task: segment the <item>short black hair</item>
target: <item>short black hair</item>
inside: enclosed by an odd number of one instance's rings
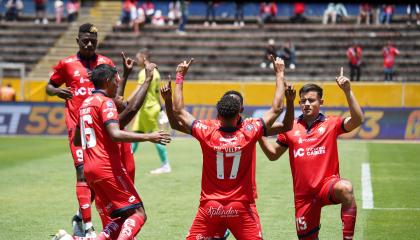
[[[240,113],[241,105],[239,100],[233,96],[231,95],[225,95],[218,101],[217,106],[218,115],[226,119],[231,119],[235,117],[236,115]]]
[[[109,80],[113,78],[117,72],[116,68],[110,65],[106,64],[101,64],[99,65],[93,69],[91,76],[91,79],[96,89],[100,89],[104,86],[105,82],[109,81]]]
[[[318,95],[320,99],[322,99],[323,93],[323,89],[319,86],[317,84],[309,83],[302,86],[302,87],[299,91],[299,96],[302,96],[302,94],[305,94],[311,91],[317,92],[317,96]]]
[[[89,23],[84,23],[86,24],[82,24],[79,28],[79,33],[78,33],[79,35],[83,33],[89,33],[97,35],[97,29],[93,24]]]
[[[241,93],[237,91],[233,90],[228,90],[230,91],[225,92],[223,96],[229,95],[233,95],[238,96],[240,100],[240,103],[243,107],[243,97]]]

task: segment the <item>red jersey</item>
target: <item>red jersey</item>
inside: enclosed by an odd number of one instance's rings
[[[223,129],[218,120],[214,120],[194,121],[192,128],[192,134],[200,143],[202,150],[203,159],[201,201],[210,199],[217,200],[240,201],[246,201],[253,202],[255,197],[254,187],[255,181],[256,141],[262,137],[265,131],[265,127],[261,119],[245,119],[237,128],[231,129]]]
[[[110,123],[118,123],[119,119],[118,113],[115,105],[112,99],[104,95],[104,93],[98,91],[85,100],[80,108],[80,127],[82,143],[82,146],[84,150],[84,169],[86,177],[88,180],[105,178],[113,176],[113,170],[122,169],[121,152],[120,144],[113,142],[106,129],[106,125]]]
[[[104,56],[97,54],[94,58],[87,60],[82,59],[79,54],[77,54],[63,59],[54,67],[49,80],[56,85],[54,86],[60,86],[63,84],[70,88],[73,95],[72,99],[66,100],[66,107],[65,111],[66,121],[66,125],[69,130],[75,126],[79,120],[76,116],[77,111],[84,100],[91,95],[94,88],[93,84],[88,77],[88,72],[92,71],[97,65],[104,64],[108,64],[112,66],[115,66],[112,60]]]
[[[350,64],[355,65],[360,65],[361,63],[362,53],[362,49],[359,47],[353,48],[355,47],[349,47],[347,51],[347,56],[350,63]]]
[[[277,143],[281,145],[289,148],[289,157],[293,181],[295,197],[298,196],[312,195],[318,190],[324,180],[332,176],[339,177],[339,164],[337,144],[337,137],[341,134],[346,132],[343,125],[343,119],[339,117],[325,116],[321,113],[315,122],[308,128],[302,116],[295,120],[293,126],[292,130],[278,135]]]
[[[384,64],[384,68],[392,68],[394,66],[395,56],[399,54],[399,52],[396,48],[392,47],[385,47],[383,50]]]

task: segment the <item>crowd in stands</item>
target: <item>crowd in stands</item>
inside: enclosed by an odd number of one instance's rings
[[[80,4],[79,0],[68,0],[64,1],[60,0],[51,1],[45,0],[33,0],[33,4],[34,8],[33,11],[35,14],[35,18],[34,22],[37,24],[48,24],[48,4],[52,4],[54,9],[55,23],[62,23],[65,12],[67,12],[67,22],[72,22],[76,20],[80,9]],[[19,0],[8,0],[4,2],[0,1],[0,4],[4,4],[4,10],[5,8],[4,17],[0,16],[1,19],[7,21],[18,21],[21,19],[25,5],[25,1]]]

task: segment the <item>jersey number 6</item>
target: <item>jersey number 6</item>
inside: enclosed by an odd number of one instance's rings
[[[93,128],[86,128],[85,125],[85,121],[87,124],[91,124],[93,123],[91,115],[83,115],[81,118],[81,135],[82,147],[83,149],[90,148],[96,146],[96,136],[94,131]],[[87,136],[89,136],[89,138],[87,141]]]

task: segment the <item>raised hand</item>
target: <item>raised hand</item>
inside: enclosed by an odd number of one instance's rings
[[[286,101],[289,101],[294,102],[294,101],[296,97],[296,91],[293,87],[293,85],[288,83],[286,88],[285,93]]]
[[[188,62],[186,61],[181,62],[177,67],[176,72],[185,76],[189,68],[189,67],[194,60],[194,58],[191,58]]]
[[[341,67],[340,74],[340,76],[336,77],[336,81],[338,86],[345,92],[347,92],[351,90],[350,81],[348,78],[343,75],[343,67]]]
[[[160,91],[162,98],[165,100],[163,101],[171,100],[172,95],[171,82],[171,77],[169,74],[168,79],[169,77],[169,81],[161,85],[163,86],[160,87]]]
[[[276,74],[279,73],[284,73],[285,67],[285,65],[283,59],[282,59],[278,57],[274,58],[274,56],[272,55],[270,55],[270,59],[273,65],[274,70]]]
[[[58,88],[57,91],[56,95],[61,98],[67,100],[72,98],[73,97],[73,93],[71,92],[71,88],[69,87],[65,87],[67,88]]]
[[[150,137],[149,140],[150,142],[157,143],[164,145],[165,145],[171,142],[171,138],[169,134],[160,130],[161,131],[150,133],[149,136]]]
[[[126,57],[124,52],[121,52],[121,55],[124,69],[124,73],[126,74],[130,74],[133,69],[135,62],[136,64],[135,60],[132,59],[128,57]]]
[[[154,69],[158,67],[157,66],[156,64],[151,62],[146,59],[145,60],[145,73],[146,81],[151,81],[153,79]]]

